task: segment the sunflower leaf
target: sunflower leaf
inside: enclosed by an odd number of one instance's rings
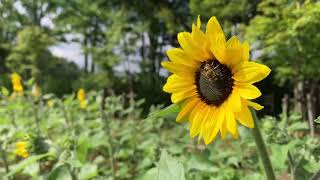
[[[171,179],[178,180],[185,180],[184,171],[184,169],[181,163],[176,160],[167,153],[167,151],[163,150],[161,154],[160,160],[158,166],[158,173],[157,180],[173,180]]]
[[[179,111],[180,107],[179,109],[179,105],[175,104],[171,104],[173,105],[170,105],[164,108],[159,111],[153,113],[152,112],[151,117],[157,118],[155,117],[161,117],[165,118],[167,117],[176,116]]]
[[[57,167],[52,171],[51,172],[45,179],[48,180],[72,180],[72,178],[69,168],[67,164],[62,164],[64,165],[61,165]]]
[[[7,174],[7,177],[9,177],[21,171],[25,168],[39,160],[45,157],[52,156],[54,155],[51,153],[45,153],[47,154],[43,154],[32,156],[31,156],[28,158],[22,161],[18,164],[14,166],[13,167],[10,172],[11,173]]]
[[[316,123],[320,123],[320,116],[319,116],[313,121]]]

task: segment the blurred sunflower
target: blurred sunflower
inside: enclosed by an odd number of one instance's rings
[[[178,34],[178,41],[181,47],[167,50],[167,54],[170,60],[162,63],[163,67],[173,74],[168,77],[167,82],[162,89],[166,92],[172,93],[171,97],[172,103],[178,103],[181,108],[176,120],[178,122],[185,120],[189,120],[190,126],[190,136],[194,137],[198,135],[199,140],[203,138],[206,145],[212,142],[219,132],[223,140],[229,132],[234,138],[238,138],[238,122],[247,127],[253,128],[254,124],[249,107],[252,107],[257,110],[261,110],[264,107],[249,100],[259,97],[261,93],[257,87],[252,84],[265,78],[271,71],[267,66],[253,62],[249,62],[249,45],[247,42],[241,43],[237,37],[233,36],[227,41],[219,23],[215,17],[211,17],[207,24],[205,33],[201,31],[201,23],[199,16],[196,25],[192,24],[192,32],[182,32]]]
[[[41,93],[41,91],[40,87],[36,84],[34,85],[33,85],[32,89],[31,94],[36,98],[40,97]]]
[[[78,90],[77,94],[77,98],[80,104],[80,106],[83,110],[84,109],[87,107],[87,103],[86,98],[85,90],[81,88],[81,89]]]
[[[52,108],[54,106],[55,102],[55,100],[51,99],[47,101],[47,104],[49,108]]]
[[[20,75],[16,73],[12,73],[11,76],[11,80],[13,87],[13,91],[18,94],[21,95],[22,95],[23,91],[23,87],[21,83],[21,79],[22,79]]]
[[[26,141],[20,141],[16,143],[16,144],[15,154],[18,156],[25,158],[29,157],[29,153],[27,147],[28,149],[28,142]]]

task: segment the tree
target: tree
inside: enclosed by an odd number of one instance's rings
[[[262,14],[257,16],[251,21],[247,31],[247,37],[253,41],[256,41],[255,45],[257,49],[262,50],[262,55],[260,59],[271,65],[275,71],[275,77],[281,85],[286,85],[291,84],[294,88],[295,109],[299,112],[306,118],[308,117],[311,130],[313,129],[313,121],[315,117],[320,111],[314,108],[319,100],[317,94],[320,79],[318,75],[320,71],[318,67],[320,63],[318,60],[320,53],[316,49],[320,48],[319,41],[319,36],[317,32],[320,27],[320,4],[308,1],[302,3],[296,2],[296,3],[283,0],[277,1],[264,0],[259,5],[259,9]],[[308,115],[306,107],[308,107]]]
[[[48,47],[54,43],[54,40],[47,34],[43,30],[36,26],[31,27],[26,27],[18,33],[16,43],[13,47],[7,59],[6,66],[12,71],[18,72],[25,77],[37,77],[41,76],[41,68],[49,61],[52,56],[48,50]]]

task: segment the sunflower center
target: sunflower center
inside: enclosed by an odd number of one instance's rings
[[[227,66],[220,63],[219,61],[215,60],[209,60],[204,62],[203,62],[200,67],[196,72],[195,78],[196,80],[197,91],[200,97],[206,104],[211,105],[220,106],[229,96],[232,92],[234,80],[232,78],[232,74],[231,69]]]

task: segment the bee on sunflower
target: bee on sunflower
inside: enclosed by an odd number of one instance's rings
[[[188,119],[190,126],[190,136],[194,137],[198,136],[199,140],[203,139],[206,145],[210,144],[220,131],[220,133],[223,140],[229,132],[233,138],[238,138],[238,123],[249,128],[254,128],[254,122],[249,107],[251,107],[257,110],[261,110],[264,107],[250,100],[260,97],[261,93],[253,83],[260,81],[265,78],[272,71],[266,66],[255,62],[249,61],[249,45],[247,42],[241,43],[238,37],[234,36],[227,40],[216,17],[211,17],[208,22],[206,28],[206,32],[201,32],[201,22],[199,16],[196,23],[192,25],[192,32],[180,32],[177,37],[181,48],[175,48],[167,50],[167,54],[170,60],[161,63],[163,67],[173,74],[168,77],[166,84],[162,87],[164,91],[172,94],[171,99],[174,104],[179,104],[180,111],[176,118],[177,123]]]

